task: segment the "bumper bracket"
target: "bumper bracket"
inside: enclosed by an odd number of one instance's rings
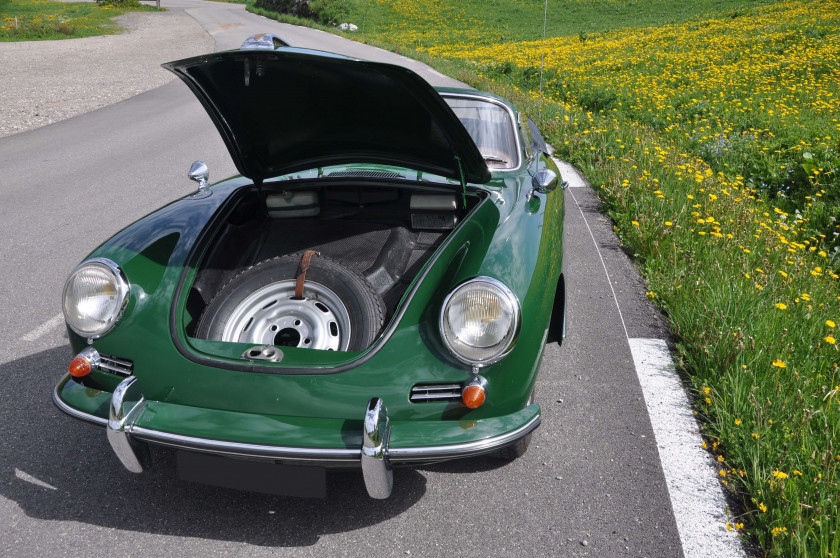
[[[390,496],[393,486],[393,472],[388,461],[388,447],[390,439],[390,424],[385,405],[381,398],[372,398],[369,403],[365,413],[363,439],[361,451],[361,467],[366,488],[370,497],[376,499],[384,499]]]
[[[134,422],[145,408],[145,401],[136,384],[136,377],[132,376],[122,381],[114,391],[109,408],[109,418],[106,431],[108,441],[121,462],[130,472],[140,473],[144,470],[143,463],[148,463],[148,447],[143,443],[132,440],[128,435]]]

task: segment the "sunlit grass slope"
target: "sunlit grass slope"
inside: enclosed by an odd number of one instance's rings
[[[152,7],[140,5],[130,0],[122,0],[119,8],[112,5],[104,5],[100,6],[93,2],[66,2],[47,0],[0,0],[0,41],[19,41],[75,38],[114,33],[120,30],[111,19],[129,10],[156,10]]]

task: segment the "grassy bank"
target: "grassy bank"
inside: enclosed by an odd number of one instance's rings
[[[839,556],[838,530],[840,402],[840,331],[840,247],[840,1],[790,0],[780,2],[637,0],[551,0],[545,46],[542,41],[543,0],[466,0],[456,3],[439,0],[349,0],[349,21],[359,26],[361,38],[431,61],[437,68],[483,89],[491,89],[527,105],[561,155],[582,169],[598,192],[618,232],[648,281],[648,296],[667,312],[677,346],[679,363],[692,389],[709,448],[719,462],[721,483],[746,506],[728,525],[759,543],[769,556]],[[540,66],[545,103],[539,108]]]
[[[47,0],[0,0],[0,41],[21,41],[75,38],[117,33],[119,29],[111,19],[130,10],[157,11],[153,7],[142,5],[135,0],[117,0],[112,4],[103,5],[87,2],[63,2]]]

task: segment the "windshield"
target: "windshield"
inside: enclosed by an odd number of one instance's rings
[[[500,105],[487,100],[470,97],[445,96],[444,98],[467,130],[484,158],[490,170],[514,169],[519,166],[519,161],[515,130],[510,112]]]

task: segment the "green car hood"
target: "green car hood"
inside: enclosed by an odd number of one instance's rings
[[[208,112],[223,138],[240,173],[256,182],[302,170],[351,163],[370,163],[400,166],[452,178],[460,182],[485,183],[491,176],[485,162],[467,131],[443,99],[426,81],[410,70],[399,66],[358,60],[322,52],[295,48],[280,48],[275,50],[228,51],[166,63],[162,66],[178,75],[192,90]]]

